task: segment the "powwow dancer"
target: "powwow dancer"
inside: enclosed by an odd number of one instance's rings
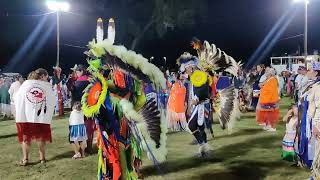
[[[197,140],[199,147],[199,155],[206,156],[210,153],[211,149],[207,142],[207,136],[204,129],[205,118],[208,118],[209,112],[213,109],[210,109],[210,97],[211,91],[207,71],[217,72],[222,71],[228,72],[233,74],[236,76],[240,65],[231,57],[227,55],[219,49],[217,49],[212,43],[212,47],[206,40],[202,45],[198,39],[194,39],[192,43],[193,48],[197,50],[198,57],[193,56],[188,53],[185,53],[178,58],[177,63],[180,67],[180,72],[186,72],[190,78],[191,84],[188,91],[189,92],[188,105],[188,114],[189,118],[188,125],[189,129]],[[216,98],[215,108],[218,115],[221,126],[223,129],[227,128],[231,131],[234,120],[238,118],[239,114],[238,102],[236,96],[233,85],[220,91]]]
[[[148,102],[143,90],[143,84],[151,81],[157,91],[165,86],[165,78],[161,71],[154,65],[148,62],[146,58],[131,51],[122,46],[113,45],[114,39],[114,22],[111,18],[109,25],[108,39],[103,40],[103,33],[102,20],[99,18],[97,32],[97,44],[94,39],[89,45],[90,50],[85,53],[89,56],[88,61],[92,79],[82,99],[82,105],[83,113],[87,116],[96,118],[98,131],[97,144],[99,149],[98,154],[98,179],[114,179],[112,180],[125,179],[129,180],[141,178],[142,176],[139,170],[142,158],[142,150],[146,151],[149,158],[156,164],[165,160],[166,156],[166,134],[167,128],[163,109],[158,110],[156,102],[152,97]]]
[[[315,105],[316,99],[315,101],[315,96],[317,91],[315,91],[317,84],[319,81],[320,74],[320,70],[319,66],[314,63],[308,71],[306,75],[308,77],[309,81],[305,87],[302,91],[303,92],[300,99],[299,104],[299,119],[298,123],[299,123],[297,131],[298,143],[297,151],[299,163],[304,166],[311,168],[314,165],[316,167],[318,166],[319,162],[312,163],[319,160],[315,160],[315,146],[315,142],[317,138],[316,133],[313,128],[317,127],[312,125],[315,125],[316,117]],[[317,174],[316,170],[314,174]]]
[[[306,99],[308,102],[308,109],[306,115],[307,122],[309,122],[308,126],[309,125],[311,124],[311,128],[310,129],[306,128],[306,134],[310,136],[314,143],[313,146],[314,147],[314,151],[312,155],[314,157],[309,157],[310,159],[312,158],[313,160],[311,168],[312,170],[312,178],[310,179],[314,179],[316,180],[320,178],[320,124],[320,97],[319,93],[320,89],[320,63],[315,61],[312,65],[311,69],[307,72],[307,76],[309,80],[313,83],[308,91],[308,95],[307,95]]]

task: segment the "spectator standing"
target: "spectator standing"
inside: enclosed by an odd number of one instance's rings
[[[256,67],[256,72],[254,73],[255,75],[255,81],[253,85],[253,89],[252,104],[253,108],[256,109],[256,105],[257,106],[260,94],[260,87],[259,85],[261,77],[263,76],[265,71],[264,69],[264,65],[261,64]]]
[[[51,127],[50,127],[54,111],[55,101],[55,97],[51,85],[48,81],[48,74],[46,70],[41,68],[29,74],[29,79],[22,84],[15,97],[15,104],[18,111],[16,111],[16,124],[18,135],[18,139],[22,146],[23,158],[19,164],[22,166],[26,166],[28,164],[29,156],[29,151],[31,144],[31,140],[36,140],[38,143],[40,163],[45,163],[45,146],[46,142],[52,142]]]
[[[15,97],[22,84],[24,80],[22,77],[23,76],[18,76],[15,78],[15,82],[12,83],[8,91],[8,92],[10,96],[11,106],[11,112],[15,117],[15,109],[16,111],[15,104]]]
[[[263,129],[269,131],[276,131],[275,126],[277,123],[279,119],[279,99],[280,101],[279,94],[278,80],[275,76],[275,70],[271,68],[267,68],[265,72],[266,80],[260,84],[261,90],[260,94],[259,101],[256,112],[256,116],[258,124],[263,126]]]

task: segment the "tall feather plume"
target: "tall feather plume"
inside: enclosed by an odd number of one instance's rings
[[[108,37],[107,39],[114,44],[115,38],[115,33],[116,35],[115,28],[115,22],[113,18],[111,18],[109,19],[108,30]]]
[[[98,18],[97,22],[96,37],[97,42],[102,42],[104,38],[104,35],[103,22],[102,18]]]

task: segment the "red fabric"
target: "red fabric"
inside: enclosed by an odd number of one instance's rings
[[[79,77],[78,76],[77,81],[88,81],[89,77],[85,75]]]
[[[87,133],[88,141],[91,142],[93,141],[94,133],[94,132],[96,129],[96,127],[94,119],[88,118],[85,117],[85,124]]]
[[[57,84],[58,99],[58,103],[59,117],[61,117],[62,116],[64,112],[63,111],[63,103],[61,89],[60,83]]]
[[[112,171],[112,178],[115,180],[116,180],[120,179],[121,175],[121,168],[119,158],[119,144],[114,136],[115,135],[110,135],[108,139],[109,139],[108,144],[109,142],[108,146],[105,145],[102,139],[102,134],[100,134],[99,125],[98,126],[98,131],[99,131],[97,139],[97,144],[98,148],[101,144],[102,149],[104,154],[107,159],[106,165],[107,165],[106,169],[110,168]]]
[[[212,97],[216,97],[217,91],[216,86],[216,82],[214,81],[212,81],[211,88],[211,93]]]
[[[109,136],[109,141],[110,143],[108,147],[109,153],[110,154],[106,157],[109,159],[109,163],[112,165],[113,175],[113,179],[120,179],[121,175],[121,169],[119,157],[119,145],[114,135],[110,135],[112,136]]]
[[[16,123],[17,130],[18,136],[18,140],[20,143],[25,142],[31,142],[32,140],[48,142],[52,142],[51,129],[50,124],[32,123]]]
[[[265,124],[270,125],[274,128],[276,124],[277,124],[280,117],[280,114],[279,109],[272,109],[268,110],[262,109],[260,109],[256,111],[256,119],[258,124]]]
[[[121,88],[126,88],[125,80],[125,76],[124,73],[118,70],[114,70],[114,77],[115,85]]]

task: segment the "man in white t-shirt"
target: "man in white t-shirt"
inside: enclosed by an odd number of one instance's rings
[[[23,79],[21,76],[17,76],[16,79],[16,81],[12,83],[8,91],[10,95],[11,107],[11,111],[14,116],[15,116],[15,96],[24,80]]]

